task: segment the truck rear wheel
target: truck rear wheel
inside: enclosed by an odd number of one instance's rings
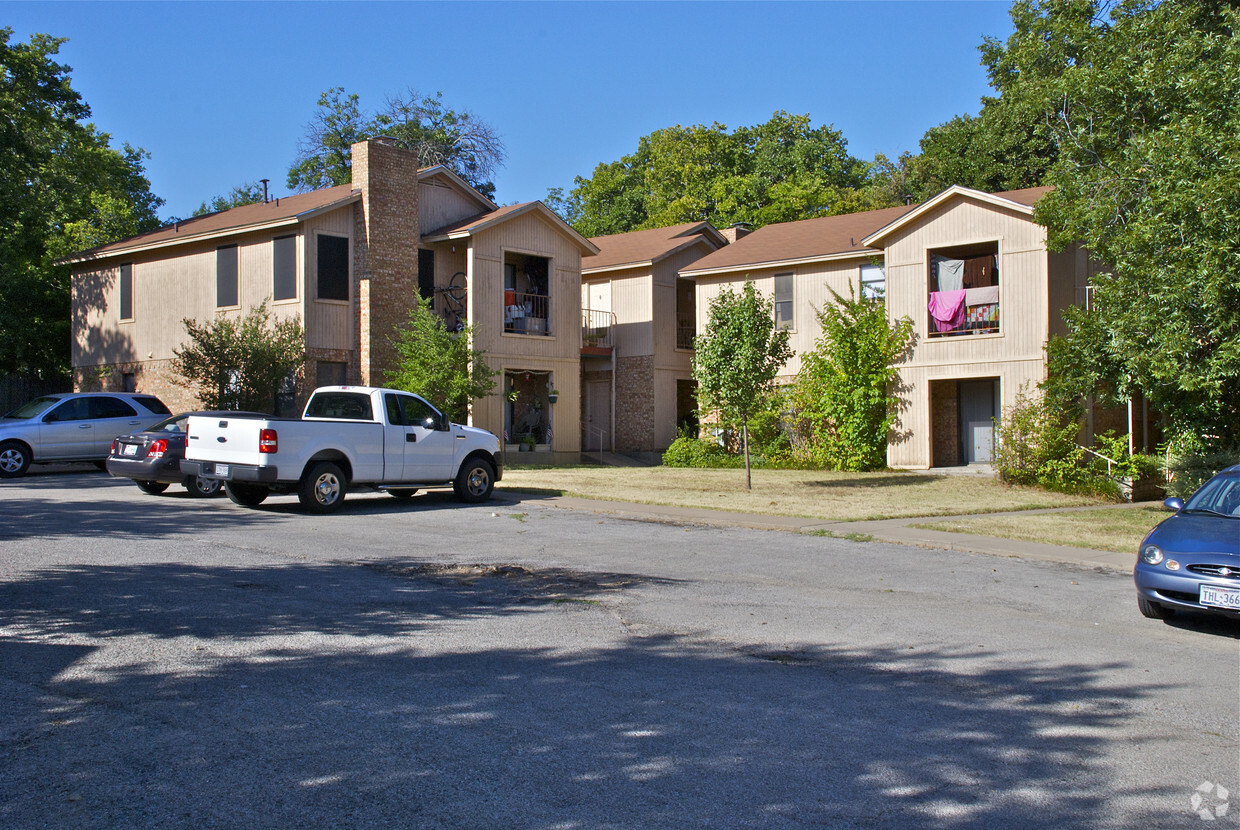
[[[224,486],[229,499],[236,504],[248,507],[255,507],[265,501],[270,492],[264,487],[240,483],[226,482]]]
[[[336,464],[329,462],[320,462],[311,466],[301,480],[298,490],[299,501],[304,508],[314,513],[328,513],[333,512],[342,506],[347,490],[347,483],[342,471]]]
[[[466,460],[462,465],[454,482],[454,493],[459,500],[469,503],[477,503],[490,498],[494,486],[495,476],[495,470],[489,461],[480,457],[473,457]]]

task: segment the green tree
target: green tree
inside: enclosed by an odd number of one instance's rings
[[[858,297],[851,285],[848,298],[832,290],[833,301],[815,312],[823,333],[812,350],[802,356],[800,371],[791,396],[792,406],[809,431],[811,460],[834,469],[860,471],[885,468],[888,436],[895,423],[900,401],[893,388],[899,373],[893,364],[911,344],[912,324],[907,317],[889,323],[882,298]]]
[[[809,115],[791,115],[780,110],[766,123],[730,131],[722,124],[669,127],[640,138],[636,151],[614,162],[597,165],[591,178],[577,177],[570,194],[555,193],[557,206],[580,233],[593,236],[706,220],[720,228],[741,221],[756,225],[850,212],[862,203],[855,191],[866,182],[866,165],[848,154],[842,134],[829,126],[811,127]]]
[[[12,29],[0,28],[0,148],[4,161],[0,166],[0,330],[0,372],[49,377],[66,374],[69,368],[70,320],[70,267],[53,263],[68,254],[159,227],[155,211],[163,202],[152,194],[143,169],[144,151],[125,145],[119,150],[110,147],[111,137],[86,122],[91,110],[72,86],[68,67],[53,60],[64,40],[37,33],[26,43],[11,43]]]
[[[232,188],[228,194],[215,196],[208,202],[203,202],[198,209],[194,211],[193,216],[197,217],[211,213],[215,213],[246,205],[264,202],[264,190],[262,184],[257,182],[246,182]]]
[[[351,146],[358,141],[381,135],[393,138],[396,144],[417,153],[421,167],[441,164],[450,168],[481,193],[491,198],[495,189],[490,177],[502,166],[505,156],[504,145],[495,129],[468,111],[453,110],[444,104],[441,93],[431,96],[423,96],[411,89],[400,95],[389,97],[383,109],[371,116],[365,113],[356,94],[346,93],[343,87],[335,87],[321,94],[315,115],[306,126],[296,159],[289,171],[287,182],[290,188],[302,192],[351,182]]]
[[[1045,122],[1060,152],[1046,179],[1056,189],[1038,203],[1034,217],[1048,228],[1049,244],[1058,251],[1079,240],[1108,270],[1095,276],[1091,308],[1066,313],[1069,335],[1051,351],[1053,373],[1060,377],[1060,390],[1097,386],[1123,397],[1138,388],[1170,422],[1171,431],[1233,442],[1240,433],[1240,164],[1240,14],[1234,3],[1184,0],[1106,4],[1085,0],[1019,1],[1012,8],[1016,31],[1005,45],[988,44],[988,59],[1008,89],[1026,101],[1041,100]]]
[[[205,323],[189,319],[182,320],[190,340],[174,350],[173,368],[192,385],[198,387],[198,397],[204,407],[212,409],[272,411],[276,396],[291,383],[296,387],[304,364],[305,337],[299,318],[295,317],[273,322],[265,300],[242,317],[220,315]]]
[[[424,298],[411,310],[408,320],[399,328],[394,344],[398,357],[394,370],[387,373],[387,381],[390,386],[420,395],[442,410],[455,422],[466,422],[471,401],[491,394],[495,388],[494,378],[499,373],[488,367],[483,351],[471,349],[472,333],[469,327],[456,331],[448,331],[443,318],[431,310],[429,299]]]
[[[752,489],[749,443],[749,419],[773,389],[773,383],[784,363],[792,356],[788,330],[775,330],[773,301],[760,295],[752,281],[747,280],[739,293],[725,287],[710,303],[708,323],[704,332],[696,337],[693,370],[703,408],[721,410],[724,417],[735,414],[741,426],[741,442],[745,460],[747,489]]]

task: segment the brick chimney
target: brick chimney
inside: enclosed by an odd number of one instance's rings
[[[383,385],[386,371],[394,368],[395,352],[389,342],[398,326],[406,320],[419,295],[417,283],[419,228],[418,205],[418,159],[415,153],[396,146],[390,139],[379,137],[352,144],[352,184],[361,191],[361,201],[354,208],[354,235],[355,321],[357,336],[357,376],[362,385]]]
[[[727,240],[728,244],[735,242],[752,232],[752,226],[748,223],[735,223],[728,227],[719,231],[722,236]]]

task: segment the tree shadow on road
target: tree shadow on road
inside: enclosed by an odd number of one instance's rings
[[[0,723],[0,824],[11,826],[281,827],[315,825],[453,827],[924,827],[931,828],[1167,826],[1185,817],[1154,811],[1148,799],[1166,795],[1114,781],[1107,751],[1137,707],[1168,690],[1113,682],[1116,665],[1006,663],[993,654],[929,649],[802,647],[784,649],[633,633],[618,602],[628,590],[659,591],[661,581],[631,574],[534,574],[530,579],[566,583],[561,595],[499,585],[508,576],[409,562],[197,568],[180,565],[52,568],[0,585]]]

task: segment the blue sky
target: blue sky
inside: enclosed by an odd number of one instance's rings
[[[500,204],[543,198],[550,187],[571,188],[574,178],[634,150],[639,137],[667,125],[721,122],[731,128],[763,122],[780,109],[841,129],[855,157],[915,150],[924,131],[961,113],[976,113],[988,88],[977,48],[985,35],[1005,40],[1011,31],[1007,2],[940,2],[936,0],[840,2],[458,2],[255,2],[5,2],[0,20],[22,42],[34,31],[67,38],[58,59],[73,68],[72,83],[92,108],[94,122],[114,138],[149,150],[147,169],[155,193],[166,200],[162,215],[188,216],[200,203],[245,181],[271,178],[273,195],[286,194],[285,178],[320,92],[337,85],[358,94],[365,109],[381,107],[386,95],[412,87],[426,94],[442,91],[449,107],[470,110],[499,130],[509,156],[495,183]]]

